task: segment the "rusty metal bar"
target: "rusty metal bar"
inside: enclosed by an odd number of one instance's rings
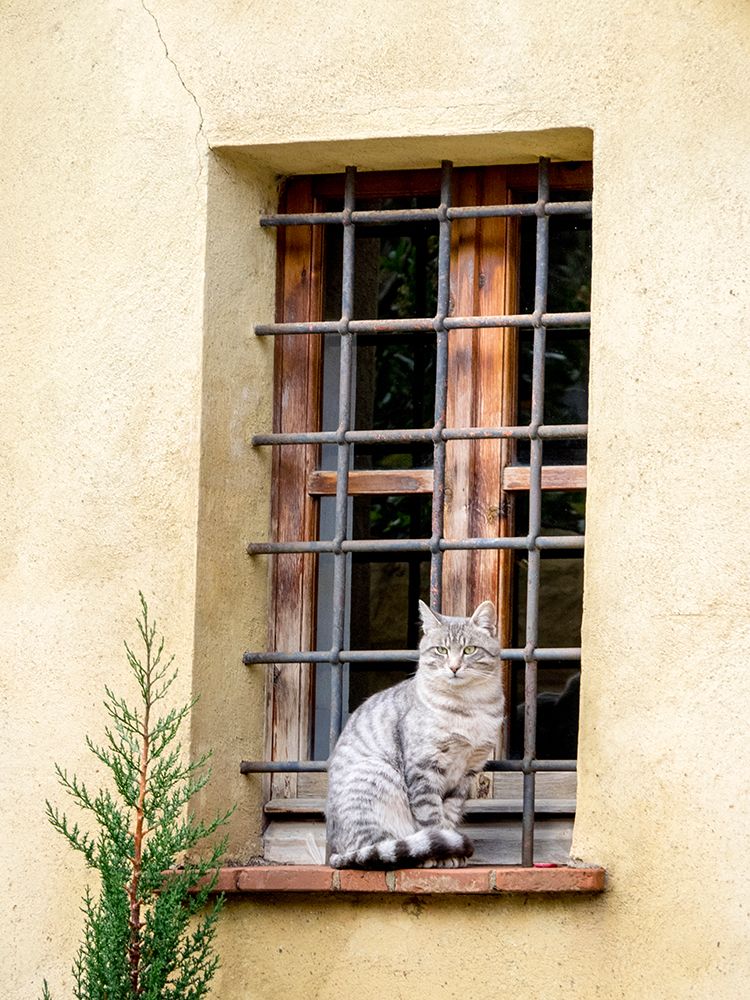
[[[343,222],[342,297],[340,335],[339,411],[337,433],[337,469],[335,507],[335,534],[331,544],[334,558],[332,621],[332,648],[330,652],[330,692],[329,755],[332,751],[341,729],[343,709],[342,702],[342,663],[339,654],[344,642],[347,583],[347,555],[343,545],[346,539],[349,501],[348,480],[351,447],[346,438],[346,433],[350,430],[351,414],[353,339],[350,326],[353,315],[354,289],[355,231],[352,215],[355,205],[356,167],[346,167]]]
[[[332,653],[336,652],[340,661],[352,664],[377,662],[392,663],[418,659],[418,650],[327,650],[323,651],[270,652],[246,652],[243,656],[243,662],[246,666],[261,663],[329,663]],[[571,662],[580,661],[581,653],[580,647],[545,647],[536,649],[536,660],[550,662],[560,661]],[[509,661],[525,661],[526,651],[522,648],[510,648],[501,650],[501,659]]]
[[[537,540],[541,533],[541,524],[543,441],[537,434],[532,434],[530,445],[530,466],[527,589],[526,600],[524,739],[524,760],[530,762],[536,758],[537,714],[537,662],[538,622],[541,555]],[[538,318],[534,328],[530,425],[532,429],[542,424],[544,411],[544,376],[546,349],[546,331],[543,321],[547,303],[549,247],[549,216],[542,212],[537,216],[536,243],[534,315]],[[522,866],[533,865],[534,844],[535,776],[534,771],[525,771],[523,782],[522,849]],[[539,164],[538,187],[538,203],[545,206],[549,198],[548,158],[541,158]]]
[[[346,443],[407,443],[434,442],[439,435],[444,440],[515,439],[529,439],[535,433],[542,439],[586,439],[588,431],[588,424],[572,424],[568,425],[543,425],[535,430],[527,426],[456,428],[445,428],[441,431],[434,428],[415,429],[351,430],[343,434]],[[251,440],[252,446],[268,446],[294,444],[338,443],[340,439],[338,431],[275,433],[253,435]]]
[[[505,759],[501,760],[489,760],[483,769],[488,772],[519,772],[532,774],[540,772],[575,772],[577,768],[577,760],[536,760],[528,762],[522,760]],[[242,761],[240,765],[240,774],[261,773],[317,773],[326,772],[328,768],[328,761],[272,761],[268,762],[250,761]]]
[[[440,553],[451,550],[489,550],[504,549],[523,550],[536,548],[540,550],[580,549],[584,547],[584,537],[580,535],[549,535],[530,538],[530,536],[487,537],[456,539],[433,538],[429,539],[349,539],[321,541],[269,542],[249,542],[246,549],[249,555],[292,553],[333,553],[422,552]]]
[[[448,383],[448,344],[446,322],[450,306],[450,276],[451,224],[448,216],[451,200],[452,163],[443,160],[441,167],[441,180],[438,255],[437,301],[435,322],[436,336],[436,367],[435,414],[434,429],[436,436],[433,448],[433,485],[430,578],[430,608],[438,612],[442,604],[442,586],[443,552],[441,545],[444,527],[446,443],[442,436],[446,423]]]
[[[543,205],[535,203],[504,205],[456,207],[449,210],[448,215],[451,220],[462,219],[529,216],[552,215],[580,215],[585,217],[591,215],[592,205],[591,201],[550,202]]]
[[[535,435],[543,439],[585,439],[588,434],[588,424],[570,424],[568,425],[541,425],[537,428],[527,427],[474,428],[446,429],[443,433],[444,440],[464,440],[488,438],[512,438],[521,439],[530,438]]]
[[[350,218],[353,224],[387,224],[434,221],[445,218],[449,221],[461,219],[550,215],[591,215],[592,201],[569,201],[565,202],[552,202],[541,205],[537,202],[506,205],[448,207],[444,214],[440,208],[365,210],[352,211]],[[312,212],[308,213],[276,213],[262,216],[259,223],[263,227],[344,224],[345,212]]]
[[[591,312],[568,312],[570,313],[518,314],[483,316],[444,316],[440,327],[446,331],[461,329],[507,327],[520,328],[525,327],[532,328],[540,322],[548,329],[569,328],[584,328],[591,325]],[[438,319],[424,318],[359,320],[352,321],[347,330],[351,333],[374,334],[392,334],[410,332],[435,332]],[[319,321],[258,324],[253,328],[257,336],[325,334],[342,333],[340,321]]]
[[[517,327],[530,326],[535,327],[540,323],[548,329],[586,327],[591,325],[591,312],[547,313],[543,311],[536,310],[531,314],[526,314],[506,316],[484,316],[450,317],[446,320],[445,325],[448,330],[467,328],[485,328],[499,326],[506,326]],[[549,223],[546,217],[540,221]]]

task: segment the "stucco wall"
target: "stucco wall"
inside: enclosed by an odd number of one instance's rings
[[[340,997],[733,998],[746,993],[748,911],[742,874],[748,826],[750,559],[743,535],[750,513],[745,469],[750,398],[748,246],[750,12],[743,1],[635,2],[382,3],[243,5],[231,2],[28,3],[6,2],[0,56],[4,123],[0,315],[3,324],[2,409],[2,739],[6,933],[1,944],[5,996],[28,997],[46,973],[58,997],[65,995],[78,929],[82,868],[43,822],[44,796],[60,799],[52,779],[54,759],[94,778],[82,737],[101,729],[103,684],[124,676],[121,637],[132,634],[138,588],[144,589],[182,664],[181,693],[202,692],[191,730],[194,747],[215,746],[215,783],[204,804],[225,796],[238,801],[232,849],[245,856],[257,847],[257,787],[237,777],[236,761],[262,747],[263,681],[239,665],[241,650],[264,641],[265,571],[243,557],[243,541],[267,525],[266,458],[247,447],[250,434],[269,425],[271,353],[248,332],[273,312],[273,239],[254,226],[259,211],[274,204],[276,173],[343,167],[405,167],[452,156],[459,162],[497,162],[543,154],[585,156],[592,129],[595,182],[591,427],[579,799],[573,854],[608,867],[611,888],[598,900],[262,901],[232,903],[221,925],[222,966],[217,997]]]

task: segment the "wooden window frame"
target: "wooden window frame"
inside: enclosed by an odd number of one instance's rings
[[[450,441],[447,451],[445,537],[477,537],[513,535],[513,493],[529,489],[529,468],[513,464],[515,443],[508,440]],[[452,330],[449,339],[447,426],[498,426],[516,423],[518,329]],[[517,312],[520,227],[518,218],[459,219],[452,223],[450,311],[452,315],[507,315]],[[320,445],[277,446],[273,458],[271,537],[273,541],[316,540],[318,498],[336,493],[336,473],[319,469]],[[323,337],[279,334],[275,339],[273,432],[286,433],[321,430]],[[313,322],[323,319],[324,226],[280,227],[277,239],[277,322]],[[317,556],[313,553],[283,553],[272,558],[269,649],[286,651],[314,649],[317,599]],[[314,698],[314,663],[278,664],[268,668],[266,753],[269,760],[307,760]],[[510,645],[513,552],[506,550],[446,551],[443,570],[444,613],[462,614],[490,595],[498,603],[500,643]],[[454,206],[535,201],[537,165],[456,168],[453,179]],[[362,470],[349,473],[349,495],[432,493],[432,470]],[[344,175],[294,176],[283,185],[280,213],[320,212],[331,198],[343,198]],[[357,177],[358,198],[432,194],[440,187],[438,170],[363,173]],[[266,777],[267,813],[313,811],[302,800],[323,795],[324,774],[274,773]],[[550,164],[550,185],[559,190],[579,191],[591,188],[591,164]],[[586,466],[547,466],[542,471],[542,489],[582,490],[586,483]],[[517,786],[518,774],[485,775],[475,788],[475,797],[499,800]],[[552,774],[537,776],[570,805],[576,775]]]

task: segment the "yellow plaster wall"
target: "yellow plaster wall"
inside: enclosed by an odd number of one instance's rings
[[[591,429],[580,778],[574,856],[607,865],[611,888],[598,900],[264,900],[231,903],[221,925],[217,997],[499,997],[735,1000],[747,993],[749,923],[743,872],[748,829],[750,568],[744,529],[750,514],[745,472],[750,401],[748,247],[750,10],[742,0],[507,2],[321,3],[33,2],[12,0],[4,5],[0,49],[4,123],[0,314],[3,330],[1,449],[2,754],[6,929],[1,947],[5,996],[28,997],[46,973],[57,996],[70,995],[69,968],[78,934],[81,867],[43,822],[43,797],[59,798],[51,773],[54,759],[94,779],[82,736],[100,730],[102,684],[122,681],[121,637],[132,634],[138,587],[144,589],[182,664],[179,695],[202,692],[190,735],[195,749],[215,746],[215,779],[203,805],[238,800],[231,845],[238,857],[257,850],[257,786],[238,780],[235,761],[262,748],[263,680],[239,665],[241,650],[264,641],[266,571],[243,557],[242,543],[267,525],[267,456],[252,454],[248,436],[269,424],[271,349],[250,336],[251,325],[273,313],[273,239],[254,226],[259,210],[273,206],[278,172],[419,165],[450,155],[460,163],[588,154],[593,133],[595,184]]]

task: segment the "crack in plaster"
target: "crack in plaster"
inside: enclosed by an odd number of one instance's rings
[[[195,146],[199,162],[199,171],[196,184],[200,182],[204,167],[204,157],[201,151],[199,140],[203,139],[206,151],[211,148],[204,134],[204,114],[195,94],[187,85],[177,64],[171,55],[163,35],[157,18],[153,11],[146,5],[145,0],[141,0],[141,5],[143,9],[150,17],[154,24],[159,39],[163,47],[166,58],[172,66],[182,87],[192,100],[199,115],[199,123],[195,138]]]

